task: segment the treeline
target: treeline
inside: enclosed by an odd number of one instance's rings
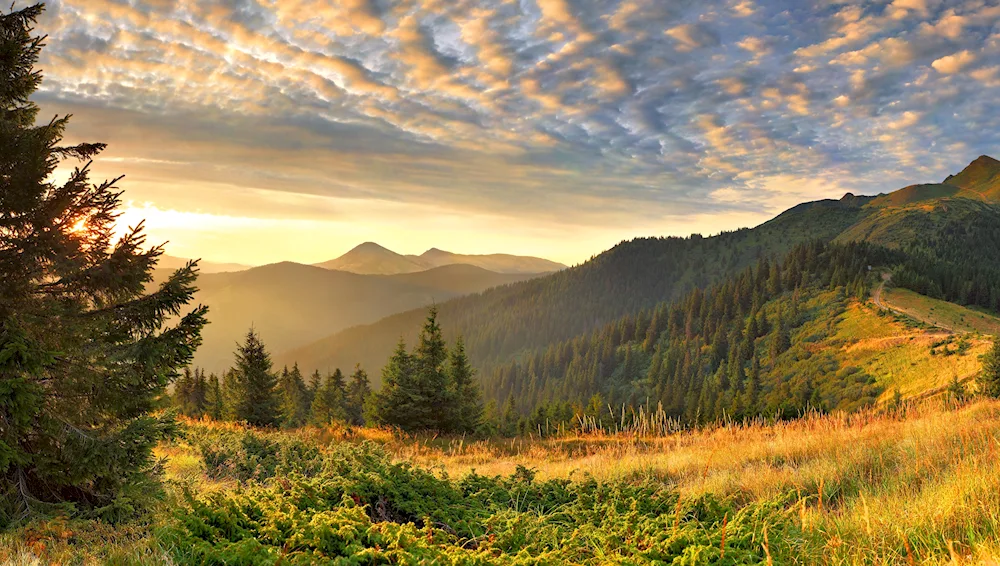
[[[934,220],[938,223],[931,229],[912,229],[906,241],[902,242],[901,248],[908,260],[893,270],[893,283],[925,295],[968,306],[976,306],[1000,312],[1000,208],[990,204],[960,199],[964,202],[950,203],[947,212],[932,216],[924,221]]]
[[[402,340],[382,371],[383,387],[376,393],[372,393],[366,371],[358,364],[348,380],[339,368],[323,377],[317,369],[306,382],[297,364],[278,373],[273,371],[271,358],[259,336],[251,329],[235,354],[235,365],[220,378],[214,374],[207,375],[200,369],[186,369],[175,385],[172,402],[180,412],[189,417],[244,422],[252,426],[294,428],[307,425],[324,426],[331,424],[391,426],[407,431],[431,430],[451,434],[477,433],[484,423],[480,389],[460,338],[449,351],[437,320],[437,311],[432,307],[413,352],[408,352]]]
[[[806,408],[831,409],[876,393],[871,387],[825,387],[822,392],[814,378],[869,381],[851,372],[840,373],[823,368],[814,375],[778,375],[779,357],[792,348],[791,333],[812,315],[804,307],[805,299],[823,291],[839,290],[839,297],[867,297],[871,287],[870,267],[900,262],[900,254],[865,243],[838,245],[817,242],[798,246],[781,261],[763,259],[731,279],[703,290],[697,288],[680,301],[666,304],[622,318],[587,335],[550,346],[543,351],[497,368],[484,383],[486,397],[504,408],[512,406],[526,419],[521,428],[535,429],[539,424],[578,419],[580,415],[620,414],[620,407],[660,407],[671,417],[688,424],[713,420],[724,415],[737,418],[761,415],[794,416]]]
[[[194,418],[208,417],[213,419],[245,422],[252,425],[294,428],[309,424],[323,426],[336,422],[352,425],[365,425],[363,416],[364,406],[371,394],[367,373],[358,365],[348,380],[339,368],[323,377],[317,369],[306,382],[297,364],[290,370],[285,366],[280,373],[273,372],[270,356],[257,334],[251,329],[236,353],[236,365],[226,372],[221,380],[216,374],[206,374],[203,370],[186,368],[174,387],[173,404],[183,415]]]

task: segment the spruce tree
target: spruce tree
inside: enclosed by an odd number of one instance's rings
[[[229,368],[223,375],[221,387],[222,409],[222,418],[231,421],[236,419],[236,412],[238,407],[242,405],[243,389],[239,385],[235,368]]]
[[[982,370],[978,378],[978,384],[980,393],[987,396],[995,398],[1000,398],[1000,337],[997,337],[994,341],[993,345],[990,351],[984,356]]]
[[[190,262],[151,293],[145,294],[162,247],[146,247],[141,223],[115,242],[112,235],[122,199],[112,180],[93,185],[89,178],[89,161],[104,149],[103,143],[60,146],[69,117],[55,118],[35,127],[39,108],[29,100],[43,77],[34,68],[43,44],[31,28],[43,9],[38,5],[0,16],[0,332],[0,511],[0,526],[56,504],[72,502],[79,511],[96,510],[108,519],[131,513],[139,501],[156,491],[156,469],[152,446],[176,429],[168,413],[156,417],[150,412],[198,346],[207,309],[200,307],[184,312],[195,291],[196,265]],[[53,181],[53,172],[68,158],[82,162],[62,184]]]
[[[415,349],[413,360],[414,394],[419,402],[413,404],[414,411],[408,424],[413,428],[430,430],[447,431],[449,410],[449,382],[445,367],[448,356],[447,348],[443,338],[441,328],[437,321],[437,309],[433,306],[429,312]]]
[[[475,373],[466,355],[463,338],[459,337],[450,355],[448,366],[448,372],[450,391],[451,420],[448,431],[465,434],[474,433],[479,427],[482,421],[484,409],[478,384],[474,381]]]
[[[255,331],[251,327],[244,341],[235,353],[236,363],[229,385],[230,390],[229,395],[233,402],[232,413],[233,419],[245,422],[253,426],[272,426],[278,424],[281,416],[278,396],[276,392],[277,378],[272,372],[272,363],[264,345]]]
[[[344,387],[344,376],[338,367],[333,374],[326,377],[316,391],[310,412],[310,422],[317,426],[325,426],[338,421],[345,421],[347,418],[344,407],[345,392]]]
[[[413,374],[413,360],[407,351],[405,343],[401,338],[394,352],[382,370],[382,386],[379,392],[374,395],[369,413],[372,424],[396,426],[408,431],[413,405],[417,402]]]
[[[194,385],[194,379],[190,368],[185,367],[181,375],[176,381],[174,385],[173,404],[181,414],[189,414],[189,402]]]
[[[358,363],[353,374],[352,374],[350,383],[347,388],[345,406],[348,423],[355,425],[360,426],[365,424],[364,414],[371,392],[369,381],[367,374]]]
[[[323,380],[320,372],[317,368],[311,376],[307,384],[307,389],[308,403],[310,407],[314,401],[316,394],[323,382]]]
[[[279,387],[281,402],[282,424],[288,428],[296,428],[305,425],[309,417],[310,407],[308,391],[299,367],[296,363],[290,372],[285,366],[279,381]]]
[[[224,401],[219,379],[217,375],[212,372],[207,379],[206,406],[206,414],[214,420],[219,420],[223,418],[224,412]]]
[[[504,408],[499,420],[498,427],[501,435],[509,437],[517,434],[517,427],[519,416],[515,404],[513,395],[508,395],[504,405]]]

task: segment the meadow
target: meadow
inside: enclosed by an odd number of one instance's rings
[[[958,404],[937,399],[895,408],[831,415],[807,415],[795,421],[729,424],[659,436],[596,433],[481,441],[427,436],[405,436],[377,429],[309,428],[287,432],[255,430],[209,421],[186,421],[184,438],[161,446],[157,453],[166,459],[167,499],[149,514],[123,526],[63,519],[32,523],[0,537],[0,560],[13,564],[307,564],[311,563],[576,564],[993,564],[1000,555],[1000,402],[983,400]]]

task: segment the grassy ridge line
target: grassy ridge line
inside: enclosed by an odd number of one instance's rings
[[[977,333],[994,336],[1000,335],[1000,320],[994,315],[918,294],[908,289],[892,288],[884,291],[882,295],[883,301],[896,311],[931,325],[950,330],[954,332]]]
[[[883,390],[879,400],[884,403],[892,400],[897,389],[904,398],[928,397],[943,391],[954,377],[966,382],[978,373],[981,367],[979,356],[989,350],[990,344],[988,339],[972,335],[965,335],[956,340],[955,335],[935,329],[927,330],[913,327],[909,320],[883,314],[877,305],[854,303],[838,318],[836,330],[832,336],[816,344],[817,349],[830,351],[844,366],[860,368],[863,372],[874,377]],[[963,353],[958,353],[958,341],[965,341],[968,347]],[[944,356],[944,347],[935,345],[945,342],[952,353]]]
[[[911,305],[910,309],[906,309],[899,306],[889,299],[889,292],[885,287],[891,280],[891,275],[885,272],[882,276],[882,283],[873,291],[872,295],[873,301],[878,308],[893,312],[913,319],[918,322],[939,328],[950,333],[956,332],[954,328],[943,323],[928,316],[930,309],[913,308],[919,305],[911,301]]]

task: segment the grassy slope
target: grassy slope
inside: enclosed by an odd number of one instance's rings
[[[882,399],[890,398],[896,389],[905,397],[920,396],[940,391],[956,377],[965,382],[979,372],[980,366],[979,356],[989,349],[990,342],[982,337],[966,337],[970,347],[965,353],[951,355],[931,354],[932,347],[937,343],[948,339],[949,335],[937,329],[917,327],[906,321],[890,315],[881,314],[871,306],[854,304],[843,315],[832,343],[838,345],[843,363],[856,366],[875,378],[884,389]],[[956,351],[957,345],[952,343],[949,350]]]
[[[637,438],[633,435],[568,437],[538,440],[467,442],[457,439],[402,439],[377,431],[356,432],[346,443],[369,439],[383,445],[396,458],[460,477],[474,470],[487,476],[513,474],[519,464],[536,470],[538,479],[571,478],[581,482],[589,475],[603,483],[635,483],[649,478],[675,488],[683,501],[692,501],[704,494],[714,494],[737,509],[780,501],[776,516],[788,522],[780,537],[772,529],[769,544],[781,564],[947,564],[956,559],[993,560],[1000,556],[1000,460],[995,457],[1000,433],[1000,402],[982,401],[955,410],[933,402],[898,413],[863,412],[852,415],[816,416],[778,424],[731,425],[653,438]],[[0,536],[0,562],[15,564],[169,564],[168,552],[183,553],[151,535],[151,527],[167,522],[167,506],[153,515],[151,525],[131,525],[114,529],[93,523],[53,521]],[[226,496],[234,494],[234,482],[209,481],[201,474],[198,454],[182,443],[163,452],[171,457],[169,477]],[[308,430],[294,433],[269,433],[272,438],[293,438],[322,446],[345,442],[343,435],[325,431]],[[502,518],[497,531],[546,519],[546,515],[526,510]],[[585,549],[600,541],[592,536],[563,538],[560,544]],[[763,544],[762,524],[753,525],[758,552]],[[625,556],[613,555],[591,562],[620,562]],[[205,434],[205,425],[195,424],[196,434]],[[465,551],[449,546],[455,558]]]
[[[956,332],[977,333],[988,335],[1000,335],[1000,319],[992,314],[972,309],[944,301],[931,298],[906,289],[898,288],[884,290],[883,299],[890,306],[929,324],[951,329]]]
[[[807,320],[792,333],[792,348],[780,356],[775,364],[764,368],[772,384],[808,375],[820,390],[828,409],[852,411],[860,408],[871,401],[884,402],[893,398],[897,389],[905,399],[938,394],[956,377],[961,381],[967,381],[979,372],[981,363],[978,357],[989,349],[990,341],[982,335],[953,336],[947,332],[877,309],[873,303],[845,302],[836,291],[827,291],[811,298],[802,305]],[[951,312],[975,312],[952,304],[939,301],[936,310]],[[948,340],[948,348],[953,354],[943,356],[944,346],[935,344]],[[969,348],[959,355],[958,343],[964,340]],[[758,346],[762,359],[766,359],[765,342]],[[862,391],[875,386],[875,399]],[[853,393],[844,388],[858,388]],[[772,303],[768,308],[773,310],[777,305]]]

